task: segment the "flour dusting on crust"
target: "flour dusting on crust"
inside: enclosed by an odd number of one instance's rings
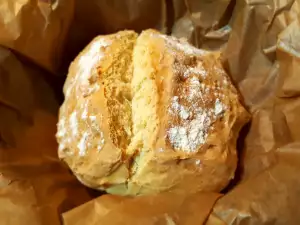
[[[65,148],[71,144],[78,142],[76,146],[78,151],[78,155],[82,157],[86,155],[87,149],[94,149],[101,150],[105,143],[103,134],[100,130],[97,120],[101,116],[90,113],[88,100],[82,105],[78,105],[73,112],[72,111],[68,120],[63,117],[58,121],[58,131],[56,136],[59,140],[59,150],[60,154],[67,153],[71,149]],[[71,93],[79,98],[86,97],[92,94],[100,89],[100,86],[97,82],[97,68],[104,56],[104,49],[111,45],[112,41],[105,38],[98,38],[98,40],[90,44],[86,51],[81,55],[76,63],[76,73],[66,88],[66,98],[69,98]],[[81,133],[79,129],[81,123],[86,127],[85,132]],[[98,140],[97,144],[95,140]]]
[[[177,86],[173,91],[173,96],[171,99],[169,107],[170,121],[166,136],[172,148],[177,151],[183,151],[192,153],[200,150],[202,145],[205,144],[210,133],[214,128],[215,123],[221,118],[222,118],[226,110],[226,104],[222,100],[225,96],[223,92],[222,85],[226,85],[228,83],[223,82],[223,76],[212,76],[212,72],[203,60],[205,52],[197,49],[187,44],[169,37],[165,37],[166,42],[170,49],[172,49],[171,53],[174,57],[173,70],[177,77],[175,82],[177,82]],[[214,73],[225,74],[222,68],[214,65]],[[225,76],[224,81],[226,81]]]
[[[99,84],[93,81],[97,76],[97,66],[101,61],[104,56],[104,52],[105,48],[111,45],[112,41],[105,38],[99,38],[98,40],[90,44],[90,45],[86,52],[82,55],[81,55],[77,63],[77,72],[66,91],[66,97],[74,90],[78,94],[85,96],[90,95],[96,91],[100,88]]]

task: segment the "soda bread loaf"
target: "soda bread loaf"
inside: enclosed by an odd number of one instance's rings
[[[60,109],[57,136],[59,146],[58,155],[66,163],[81,182],[89,187],[121,195],[139,195],[159,193],[164,191],[192,193],[200,191],[221,191],[234,176],[237,164],[236,143],[240,129],[249,119],[249,115],[242,105],[238,93],[221,65],[219,53],[209,53],[193,47],[184,41],[163,35],[153,30],[146,30],[139,35],[132,31],[123,31],[110,35],[96,37],[72,63],[64,87],[65,100]]]

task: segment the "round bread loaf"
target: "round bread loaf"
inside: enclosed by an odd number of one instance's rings
[[[60,158],[67,163],[77,178],[84,184],[92,188],[104,190],[110,193],[124,195],[138,195],[158,193],[164,191],[192,193],[199,191],[221,191],[234,176],[237,164],[236,143],[240,129],[249,120],[249,115],[242,105],[237,91],[222,67],[219,54],[196,49],[184,41],[163,35],[153,30],[147,30],[138,35],[132,31],[123,31],[110,35],[96,37],[72,63],[64,87],[65,100],[60,109],[57,137],[59,145],[58,153]]]

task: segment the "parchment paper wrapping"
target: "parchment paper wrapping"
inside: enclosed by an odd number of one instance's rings
[[[96,36],[100,34],[107,34],[119,31],[125,29],[133,29],[140,31],[149,27],[157,29],[163,32],[165,32],[168,26],[167,21],[167,3],[163,0],[132,0],[128,1],[120,0],[90,0],[86,1],[80,0],[75,0],[75,6],[74,19],[71,25],[68,41],[66,47],[66,52],[64,62],[65,69],[67,69],[71,60],[73,60],[78,53]]]
[[[78,183],[61,164],[57,158],[57,144],[54,135],[56,131],[56,116],[58,108],[58,103],[51,88],[43,78],[45,72],[31,68],[28,63],[25,65],[15,57],[11,51],[0,48],[0,225],[60,225],[59,217],[61,213],[78,205],[88,200],[89,196],[85,188],[78,184]]]
[[[299,198],[300,188],[299,170],[300,166],[300,147],[299,143],[300,137],[300,102],[298,97],[300,89],[299,77],[300,67],[299,55],[300,49],[299,41],[300,33],[298,17],[299,17],[299,6],[297,1],[263,1],[259,2],[255,1],[244,2],[240,1],[234,13],[235,19],[232,28],[232,33],[225,53],[228,62],[228,66],[233,78],[237,81],[244,97],[253,114],[253,119],[246,137],[241,160],[241,183],[217,202],[214,208],[214,214],[229,224],[299,224],[300,218]]]
[[[138,31],[151,27],[178,37],[185,37],[196,46],[210,50],[220,49],[223,53],[224,65],[241,92],[247,105],[253,116],[252,122],[244,129],[238,142],[240,163],[235,179],[224,192],[222,196],[215,193],[199,193],[193,196],[176,196],[168,194],[135,198],[129,198],[105,195],[92,200],[86,189],[78,184],[74,179],[57,160],[54,135],[58,104],[53,96],[53,92],[43,79],[40,73],[30,71],[7,50],[0,50],[0,128],[2,143],[0,150],[0,219],[1,225],[59,224],[59,215],[63,212],[63,222],[67,225],[114,225],[119,224],[174,225],[197,224],[220,225],[298,225],[300,221],[300,101],[298,97],[300,93],[300,22],[300,6],[298,0],[217,0],[213,1],[195,0],[134,0],[126,1],[96,0],[84,1],[76,0],[74,18],[64,54],[64,62],[67,66],[73,58],[95,35],[113,32],[119,29],[132,28]],[[26,52],[29,58],[38,57],[33,52]],[[15,93],[21,90],[25,100]],[[23,1],[13,1],[25,4],[36,1]],[[42,61],[34,60],[41,66],[45,67]],[[42,28],[33,31],[41,34]],[[51,58],[49,52],[44,57]],[[62,0],[55,3],[68,2]],[[80,207],[74,207],[84,202]]]
[[[147,225],[160,224],[180,224],[184,225],[195,224],[203,224],[205,220],[216,200],[221,195],[214,193],[201,193],[189,196],[169,194],[162,194],[155,196],[146,196],[135,198],[127,198],[109,195],[105,195],[97,199],[75,209],[64,215],[65,225],[74,225],[87,224],[91,225],[106,224],[126,225],[139,224]]]
[[[70,23],[73,18],[74,6],[74,0],[0,0],[0,45],[10,48],[24,55],[45,68],[53,72],[57,70],[61,59],[64,43]]]

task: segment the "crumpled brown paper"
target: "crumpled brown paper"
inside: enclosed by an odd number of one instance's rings
[[[167,8],[168,6],[165,0],[132,0],[128,1],[120,0],[91,0],[85,1],[79,0],[75,0],[75,6],[74,19],[71,25],[68,41],[66,45],[66,52],[64,62],[65,69],[69,66],[70,61],[73,60],[78,53],[96,36],[100,34],[107,34],[116,32],[125,29],[135,29],[137,32],[149,27],[157,29],[165,33],[168,26],[167,17]]]
[[[158,224],[179,224],[186,225],[195,224],[195,220],[199,224],[203,224],[206,218],[215,202],[220,196],[220,194],[214,193],[201,193],[188,196],[183,195],[167,194],[169,193],[152,196],[143,196],[135,198],[129,198],[110,195],[105,195],[95,200],[89,202],[71,211],[64,215],[65,225],[74,225],[87,224],[91,225],[104,224],[126,225],[139,224],[147,225]]]
[[[74,18],[64,54],[65,65],[69,64],[74,57],[95,35],[113,32],[119,29],[131,28],[139,31],[150,27],[175,36],[186,38],[196,46],[209,50],[219,49],[223,52],[224,66],[240,90],[249,109],[253,116],[252,122],[245,128],[238,143],[240,159],[240,164],[235,179],[224,192],[223,196],[212,193],[199,193],[194,196],[172,196],[168,194],[138,198],[129,198],[107,195],[88,201],[90,197],[85,188],[79,185],[57,160],[54,134],[58,101],[48,97],[53,91],[47,86],[42,85],[43,76],[34,76],[32,71],[23,70],[24,63],[20,62],[6,50],[0,51],[0,73],[9,74],[10,79],[0,77],[0,110],[1,114],[0,121],[1,142],[0,155],[0,220],[1,224],[28,225],[59,224],[59,216],[62,212],[65,225],[122,224],[159,224],[258,225],[298,225],[300,220],[300,154],[300,100],[300,82],[298,78],[300,71],[300,0],[222,0],[210,1],[188,0],[136,0],[126,1],[96,0],[84,1],[76,0]],[[24,87],[23,95],[28,100],[24,103],[20,97],[13,94],[20,88],[20,82]],[[49,107],[48,102],[52,99],[55,107]],[[29,58],[37,57],[30,52],[26,53]],[[42,61],[34,60],[40,65],[45,67]],[[14,84],[17,74],[19,83]],[[13,48],[18,52],[23,53],[19,48]],[[50,57],[49,52],[43,57]],[[23,2],[38,2],[28,0]],[[39,34],[42,29],[36,29]],[[42,100],[36,102],[37,97]]]
[[[53,72],[57,70],[61,59],[64,43],[70,23],[73,17],[74,8],[74,0],[0,0],[0,45],[10,48],[27,57],[36,63]]]
[[[297,153],[299,148],[297,143],[300,139],[299,130],[300,121],[297,117],[299,110],[300,103],[297,97],[300,88],[297,76],[299,72],[299,23],[298,18],[299,6],[297,1],[261,1],[260,5],[255,1],[240,2],[236,7],[235,12],[236,19],[233,23],[232,32],[225,54],[227,59],[229,71],[238,84],[247,104],[253,113],[253,119],[246,137],[241,160],[241,166],[242,174],[240,184],[218,201],[213,213],[228,224],[299,224],[299,215],[300,211],[298,206],[300,186],[299,173],[299,163],[300,157]]]
[[[18,59],[12,52],[4,48],[0,48],[0,163],[0,225],[60,225],[60,213],[64,212],[90,199],[89,195],[86,189],[79,184],[70,174],[66,168],[59,161],[57,157],[57,144],[55,138],[58,104],[52,89],[42,76],[48,73],[33,68],[29,68],[29,63],[25,64]]]

